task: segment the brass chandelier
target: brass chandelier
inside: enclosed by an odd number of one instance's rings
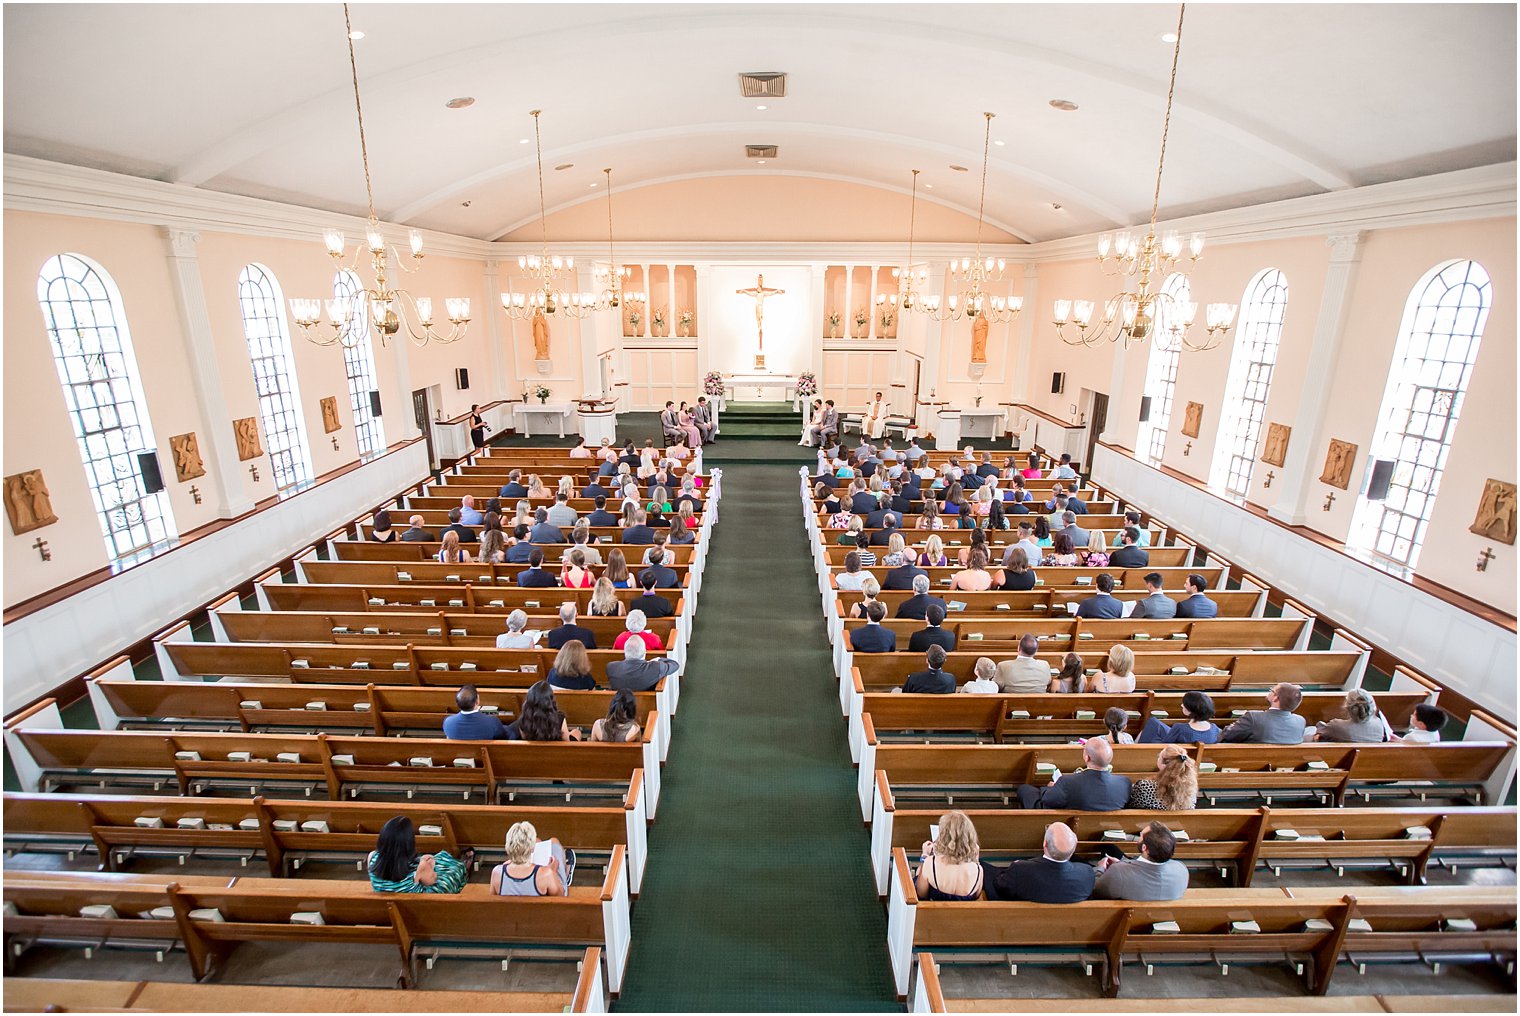
[[[607,265],[596,265],[592,274],[596,284],[603,288],[597,297],[597,308],[617,309],[625,300],[636,304],[644,301],[644,293],[625,291],[624,287],[632,275],[631,267],[618,264],[615,257],[613,238],[613,213],[611,168],[604,168],[608,214],[608,237],[609,255]]]
[[[1196,340],[1191,335],[1198,308],[1196,302],[1177,300],[1159,288],[1166,273],[1174,270],[1185,275],[1201,257],[1204,236],[1194,232],[1186,242],[1173,230],[1157,238],[1156,222],[1170,119],[1173,105],[1186,4],[1180,5],[1150,224],[1142,240],[1129,233],[1105,234],[1098,240],[1098,261],[1106,274],[1137,279],[1133,286],[1105,301],[1101,318],[1094,322],[1095,301],[1064,299],[1054,301],[1054,322],[1058,336],[1068,345],[1091,347],[1122,340],[1126,348],[1150,338],[1166,350],[1206,351],[1217,347],[1232,327],[1237,305],[1216,302],[1206,307],[1203,338]]]
[[[916,219],[916,199],[917,181],[921,170],[913,169],[912,174],[912,186],[910,204],[910,224],[908,241],[907,260],[901,268],[894,267],[891,273],[899,288],[893,303],[902,311],[920,310],[919,304],[923,297],[914,289],[915,278],[919,286],[927,282],[927,269],[920,265],[915,265],[913,257],[914,234]],[[886,294],[878,294],[876,300],[878,308],[884,307],[888,299]]]
[[[436,330],[432,298],[415,296],[406,290],[392,287],[388,280],[390,256],[395,255],[397,268],[404,273],[414,272],[383,236],[375,209],[349,7],[344,3],[345,24],[367,197],[368,220],[364,245],[357,246],[347,268],[358,278],[357,268],[363,252],[368,251],[374,283],[349,298],[334,298],[324,301],[330,333],[320,328],[323,318],[324,300],[294,297],[289,301],[293,318],[307,340],[322,346],[338,344],[351,349],[364,336],[366,316],[371,316],[383,346],[403,328],[414,343],[420,346],[432,341],[451,343],[464,337],[470,318],[470,299],[461,297],[445,299],[445,313],[451,325],[447,331]],[[326,229],[323,235],[328,254],[339,264],[345,261],[346,243],[342,230]],[[423,238],[416,229],[409,234],[411,257],[417,264],[423,260]]]
[[[529,293],[501,293],[502,308],[511,320],[528,320],[539,313],[583,319],[612,305],[589,292],[574,292],[560,286],[561,280],[574,282],[574,258],[550,253],[548,244],[540,127],[541,110],[536,109],[529,112],[533,116],[542,242],[542,254],[521,255],[518,259],[519,269],[530,278],[539,281],[540,287]]]

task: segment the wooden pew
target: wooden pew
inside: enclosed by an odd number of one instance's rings
[[[23,787],[31,791],[90,784],[149,785],[156,792],[172,782],[184,796],[206,787],[246,788],[253,793],[268,787],[301,789],[307,797],[320,787],[335,801],[376,787],[392,793],[460,794],[467,802],[476,791],[494,804],[503,792],[564,793],[568,802],[575,793],[623,796],[635,771],[642,769],[649,818],[656,814],[660,786],[655,719],[651,719],[640,742],[614,743],[452,741],[439,738],[390,738],[333,735],[209,734],[23,729],[16,731],[15,746],[26,753],[28,766],[40,772],[37,785]],[[412,758],[431,758],[432,766],[411,765]],[[233,752],[249,752],[251,760],[231,756]],[[281,753],[299,761],[277,761]]]
[[[306,942],[390,945],[399,950],[399,986],[412,987],[416,958],[452,946],[600,946],[606,954],[609,989],[619,991],[629,943],[629,897],[625,850],[617,845],[600,888],[572,888],[570,896],[557,898],[492,896],[487,885],[472,884],[456,897],[438,894],[382,894],[357,881],[235,879],[221,887],[112,875],[77,874],[43,879],[6,873],[3,899],[17,910],[3,919],[8,956],[22,940],[33,941],[156,937],[182,943],[197,981],[216,979],[235,947],[249,941],[271,942],[298,949]],[[105,920],[79,917],[80,908],[99,903],[115,906],[119,917]],[[146,919],[134,915],[165,906],[173,907],[173,920]],[[291,923],[294,913],[315,911],[323,916],[322,924]],[[210,920],[197,912],[216,910],[221,920]]]
[[[385,586],[404,583],[446,588],[472,584],[477,598],[488,594],[495,585],[517,588],[517,575],[530,567],[525,564],[443,564],[435,561],[415,563],[405,562],[314,561],[301,562],[298,575],[303,582],[318,584]],[[684,587],[688,585],[690,572],[687,564],[670,566]],[[636,575],[645,567],[636,560],[630,563],[630,570]],[[546,561],[545,569],[557,576],[558,564],[551,569]],[[457,595],[457,588],[448,595]]]
[[[505,833],[516,821],[530,821],[545,839],[553,836],[585,857],[608,855],[618,843],[628,847],[631,892],[639,892],[647,856],[647,835],[641,773],[632,781],[620,807],[384,803],[112,795],[108,794],[8,793],[4,796],[5,840],[8,853],[63,852],[71,857],[94,848],[102,869],[115,872],[139,853],[177,855],[182,865],[199,850],[239,859],[244,866],[262,856],[272,877],[288,877],[310,862],[364,863],[384,822],[401,814],[411,818],[418,829],[437,826],[439,833],[418,835],[419,852],[430,853],[445,849],[457,858],[473,848],[479,862],[504,856]],[[139,818],[161,818],[162,827],[138,826]],[[302,828],[320,821],[327,829]]]
[[[494,648],[498,636],[507,630],[503,616],[445,613],[434,616],[417,613],[345,613],[250,611],[220,609],[213,605],[212,626],[220,641],[237,643],[296,642],[354,646],[407,644],[464,648]],[[579,617],[576,624],[594,631],[598,644],[610,646],[627,627],[625,617]],[[646,619],[646,629],[673,648],[677,622],[673,617]],[[560,626],[557,612],[542,605],[529,616],[528,629],[544,631]]]
[[[1172,569],[1191,569],[1192,547],[1149,547],[1150,562],[1145,569],[1124,569],[1096,568],[1091,570],[1078,568],[1059,568],[1059,573],[1072,572],[1077,574],[1102,573],[1106,572],[1118,578],[1118,573],[1126,571],[1144,571]],[[852,548],[832,543],[824,549],[829,563],[834,568],[842,567]],[[946,553],[953,558],[970,543],[967,534],[954,536],[955,544],[946,541]],[[925,531],[904,530],[905,542],[920,549],[929,534]],[[993,543],[992,568],[1000,567],[1008,542]],[[1048,581],[1048,573],[1057,571],[1058,565],[1038,569],[1038,573]],[[881,557],[887,552],[879,546],[872,549]],[[940,569],[925,568],[933,578]],[[950,573],[960,570],[960,565],[949,566]]]
[[[498,586],[477,588],[466,582],[462,587],[433,587],[414,584],[368,586],[358,585],[320,585],[272,581],[255,586],[263,609],[285,611],[319,611],[360,612],[378,608],[382,611],[462,612],[505,616],[515,609],[530,611],[556,610],[561,603],[575,601],[581,614],[587,613],[592,590],[559,587],[532,589]],[[658,589],[654,592],[670,601],[675,617],[684,613],[683,591],[679,589]],[[626,604],[642,595],[642,589],[614,590]]]
[[[332,540],[328,545],[338,561],[399,562],[436,562],[441,542],[409,542],[396,540],[383,543],[345,539]],[[605,562],[612,550],[620,550],[631,566],[637,566],[650,545],[599,542],[593,546]],[[666,549],[674,554],[678,564],[690,564],[697,549],[697,543],[673,545],[667,543]],[[549,562],[559,563],[564,553],[572,548],[573,543],[535,545],[544,551],[547,566]]]

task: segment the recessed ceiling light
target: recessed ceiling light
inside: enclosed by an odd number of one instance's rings
[[[768,105],[760,104],[755,107],[757,111],[764,111],[768,109]]]
[[[590,189],[591,188],[595,188],[599,185],[595,182],[593,182],[589,184]]]
[[[560,164],[554,167],[556,171],[561,171],[566,170],[573,167],[574,163],[566,163]]]
[[[361,40],[365,38],[365,32],[358,30],[354,30],[349,33],[349,39],[356,41]]]
[[[1002,140],[997,140],[993,143],[1000,147],[1005,146],[1006,142]]]
[[[925,185],[924,185],[926,189],[932,189],[934,184],[930,183],[925,183]]]
[[[1160,38],[1163,43],[1172,44],[1177,42],[1178,37],[1176,33],[1172,32],[1161,34]]]
[[[456,97],[446,102],[446,108],[453,109],[459,109],[466,108],[473,105],[476,100],[472,97]]]
[[[1063,99],[1051,99],[1048,104],[1053,108],[1063,111],[1074,111],[1079,108],[1077,104],[1069,100]]]
[[[526,144],[530,143],[530,139],[526,138],[522,138],[519,140],[519,144]]]
[[[952,170],[958,172],[968,172],[968,168],[964,166],[952,164],[948,167]]]
[[[765,165],[767,160],[761,159],[756,161],[758,165]]]

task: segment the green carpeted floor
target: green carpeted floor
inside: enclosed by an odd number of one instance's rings
[[[658,819],[650,829],[649,864],[633,916],[632,945],[619,1011],[700,1010],[902,1011],[894,998],[885,944],[885,919],[868,866],[869,836],[862,824],[798,500],[796,466],[806,459],[805,450],[777,442],[769,463],[724,465],[724,492],[667,765]],[[767,541],[772,553],[756,555],[756,541]]]

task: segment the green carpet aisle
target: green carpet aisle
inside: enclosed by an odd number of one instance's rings
[[[769,464],[725,464],[724,493],[667,766],[658,821],[650,828],[650,859],[633,920],[632,951],[618,1011],[775,1010],[896,1011],[885,945],[885,918],[869,871],[869,834],[860,821],[851,766],[800,512],[796,469],[806,455],[777,443]]]

